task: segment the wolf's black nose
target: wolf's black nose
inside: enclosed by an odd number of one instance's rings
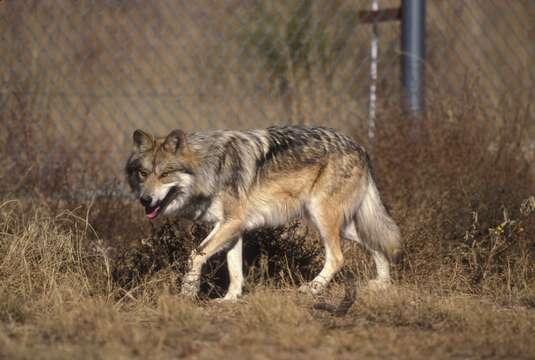
[[[152,200],[151,196],[145,195],[143,195],[140,199],[141,204],[145,207],[149,207],[152,201]]]

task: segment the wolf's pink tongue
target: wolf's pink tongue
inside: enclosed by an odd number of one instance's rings
[[[146,214],[146,216],[150,219],[154,219],[157,215],[160,210],[160,207],[156,207],[151,213]]]

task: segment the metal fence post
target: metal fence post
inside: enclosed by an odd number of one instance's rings
[[[377,94],[376,96],[377,88],[377,80],[378,58],[378,15],[376,15],[373,20],[372,27],[372,37],[370,49],[371,64],[370,73],[370,84],[369,105],[368,128],[368,138],[373,139],[375,135],[376,110]],[[372,0],[372,11],[377,13],[379,10],[379,0]]]
[[[402,78],[402,82],[405,101],[408,110],[414,113],[420,112],[423,107],[423,63],[425,55],[425,0],[402,0]]]

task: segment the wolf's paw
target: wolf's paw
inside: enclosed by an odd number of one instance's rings
[[[232,292],[227,292],[225,296],[222,299],[223,301],[228,302],[237,302],[241,296],[241,291],[240,293]]]
[[[375,291],[382,291],[388,289],[392,284],[390,280],[378,279],[373,279],[368,282],[368,283],[366,287],[368,290]]]
[[[218,303],[234,303],[238,302],[241,296],[241,294],[235,293],[228,293],[223,297],[212,300],[215,302]]]
[[[301,293],[313,295],[317,295],[321,293],[324,290],[325,286],[321,283],[317,281],[314,281],[307,283],[300,286],[298,290]]]
[[[180,295],[186,298],[190,299],[194,299],[197,297],[198,289],[196,282],[184,282],[181,288]]]

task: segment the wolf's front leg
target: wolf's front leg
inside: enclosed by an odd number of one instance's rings
[[[219,251],[231,241],[240,235],[241,226],[241,222],[236,220],[216,225],[212,231],[204,241],[192,253],[189,260],[189,270],[184,277],[182,283],[181,294],[186,297],[193,298],[197,295],[200,284],[200,277],[203,264],[213,255]]]
[[[203,262],[198,262],[203,259],[201,255],[198,250],[199,249],[194,249],[191,254],[188,261],[188,267],[189,271],[185,274],[182,281],[181,294],[182,295],[189,298],[194,298],[197,294],[199,290],[200,284],[200,279]],[[218,231],[220,227],[221,223],[216,223],[212,230],[204,240],[200,244],[199,248],[202,247],[213,238]]]
[[[228,251],[226,256],[230,282],[228,289],[226,294],[222,300],[227,301],[235,301],[242,295],[243,281],[244,283],[243,272],[243,259],[242,255],[243,243],[241,235],[237,241],[232,248]]]
[[[190,256],[188,266],[189,270],[184,276],[182,282],[181,291],[181,295],[191,299],[195,298],[199,290],[200,284],[200,278],[202,266],[202,262],[199,266],[199,255],[195,249]]]

